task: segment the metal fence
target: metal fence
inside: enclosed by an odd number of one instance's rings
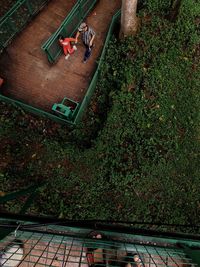
[[[120,233],[120,238],[118,232],[112,232],[104,231],[102,238],[92,238],[89,233],[91,233],[91,229],[84,229],[55,225],[48,226],[48,224],[44,225],[20,222],[13,232],[9,232],[9,226],[14,228],[11,222],[3,220],[0,226],[4,237],[0,242],[1,253],[0,262],[1,266],[9,267],[14,266],[35,266],[84,267],[91,266],[88,261],[98,262],[98,266],[107,267],[121,267],[132,266],[155,267],[180,267],[189,266],[193,267],[198,266],[200,250],[200,246],[199,241],[182,239],[178,240],[174,239],[173,243],[169,241],[170,235],[164,238],[157,238],[150,236],[138,236],[136,232],[130,234]],[[196,249],[195,253],[197,257],[195,262],[191,254],[182,247],[190,248],[191,252]],[[136,263],[135,255],[138,260]],[[83,236],[83,230],[85,233]]]
[[[18,0],[12,7],[0,20],[0,50],[2,50],[6,47],[16,34],[20,32],[31,18],[38,13],[41,9],[49,0],[33,0],[35,1],[27,0]]]
[[[49,39],[42,45],[42,49],[47,55],[48,60],[50,63],[54,63],[61,54],[62,53],[62,49],[58,42],[58,37],[60,34],[64,36],[72,36],[75,32],[77,29],[79,25],[85,18],[92,9],[96,3],[98,1],[96,0],[79,0],[74,6],[68,15],[53,35],[49,37]]]
[[[0,100],[6,103],[11,104],[17,107],[19,107],[33,114],[38,115],[42,117],[50,119],[58,123],[66,124],[66,122],[69,126],[75,124],[71,121],[67,121],[69,120],[64,119],[53,114],[40,109],[36,108],[24,103],[14,99],[4,96],[0,94]]]

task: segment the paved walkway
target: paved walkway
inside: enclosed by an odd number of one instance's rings
[[[52,0],[44,9],[26,28],[12,43],[1,56],[0,61],[0,71],[1,75],[5,80],[3,94],[31,105],[45,110],[50,111],[54,102],[59,102],[66,96],[76,101],[80,102],[85,94],[92,77],[92,75],[96,67],[96,62],[102,49],[112,17],[121,6],[121,0],[100,0],[88,17],[87,22],[97,33],[94,51],[86,65],[82,63],[84,48],[81,42],[81,37],[78,46],[78,50],[66,61],[62,55],[56,64],[52,65],[48,62],[46,55],[41,49],[41,46],[58,27],[69,12],[76,1],[74,0],[69,1],[61,0]]]

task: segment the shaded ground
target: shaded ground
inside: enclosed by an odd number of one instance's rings
[[[16,0],[1,0],[0,5],[0,17],[4,16],[7,11],[16,3]]]
[[[62,56],[56,64],[50,65],[47,60],[46,56],[41,49],[41,46],[47,39],[58,27],[69,12],[73,5],[77,1],[66,1],[60,0],[58,1],[52,1],[16,39],[8,48],[1,57],[0,62],[0,71],[1,75],[5,80],[4,94],[13,98],[20,100],[33,106],[41,108],[46,110],[50,110],[53,103],[61,101],[66,96],[77,101],[81,101],[92,77],[93,72],[95,68],[97,59],[103,46],[104,40],[111,20],[114,13],[119,9],[121,1],[109,1],[103,0],[98,3],[94,10],[87,19],[88,24],[93,27],[97,34],[95,48],[92,56],[88,64],[83,64],[82,60],[84,52],[84,48],[81,43],[78,46],[78,51],[67,61]]]

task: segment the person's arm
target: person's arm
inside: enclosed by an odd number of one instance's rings
[[[76,38],[67,38],[69,42],[76,42]]]
[[[60,47],[61,46],[63,46],[63,40],[59,40]]]
[[[91,32],[92,37],[89,44],[90,48],[93,44],[93,42],[95,37],[95,33],[92,29]]]
[[[93,44],[93,40],[94,42],[95,35],[93,35],[90,41],[90,48]]]
[[[78,41],[78,38],[80,34],[80,32],[78,30],[75,37],[75,43],[79,42]]]

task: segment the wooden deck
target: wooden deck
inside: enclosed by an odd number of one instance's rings
[[[121,0],[100,0],[87,19],[87,23],[96,31],[95,46],[91,57],[86,64],[82,63],[84,53],[84,49],[80,38],[77,51],[66,61],[62,55],[57,63],[53,65],[49,64],[45,53],[41,50],[41,46],[58,27],[76,2],[75,0],[68,1],[64,0],[52,0],[44,9],[17,37],[0,57],[0,76],[6,80],[3,89],[3,94],[10,97],[31,105],[35,107],[50,111],[54,102],[59,102],[66,96],[76,101],[80,102],[85,94],[92,77],[96,65],[96,61],[102,49],[112,17],[121,5]]]

